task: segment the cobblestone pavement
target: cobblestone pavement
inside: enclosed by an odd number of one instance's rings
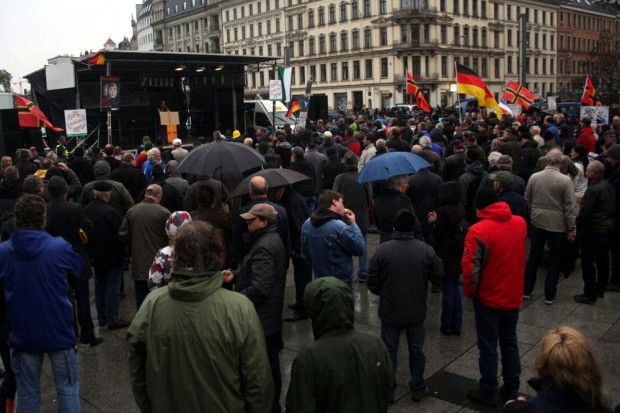
[[[522,367],[522,392],[531,393],[526,383],[527,379],[533,376],[533,362],[540,348],[540,341],[548,329],[567,324],[582,331],[593,341],[605,373],[605,382],[614,402],[620,401],[620,293],[608,293],[593,306],[573,302],[572,295],[583,292],[580,267],[567,279],[561,280],[558,289],[559,300],[554,306],[545,306],[542,297],[542,286],[545,270],[541,270],[534,296],[521,311],[518,327],[518,336]],[[389,412],[458,412],[489,411],[467,401],[464,395],[467,390],[475,385],[478,378],[478,357],[472,303],[465,298],[462,336],[442,336],[439,331],[441,304],[441,293],[429,293],[429,309],[427,321],[425,350],[427,361],[425,376],[433,393],[420,403],[412,402],[407,384],[409,378],[406,343],[402,335],[397,372],[396,403],[390,408]],[[105,342],[93,348],[79,344],[81,391],[81,401],[84,412],[137,412],[130,386],[124,337],[126,330],[108,331],[103,328],[100,332]],[[281,353],[281,364],[283,380],[282,407],[290,377],[291,364],[299,350],[313,339],[310,320],[294,323],[284,323],[285,348]],[[363,283],[355,287],[356,328],[380,334],[380,322],[377,315],[378,298],[367,290]],[[49,365],[46,361],[42,383],[43,412],[56,412],[55,391]],[[125,318],[131,318],[135,312],[133,289],[129,273],[125,273],[126,297],[122,302],[121,314]],[[293,276],[288,274],[285,303],[292,303],[294,295]],[[369,239],[370,253],[375,250],[379,236],[370,234]],[[93,315],[96,314],[93,298]]]

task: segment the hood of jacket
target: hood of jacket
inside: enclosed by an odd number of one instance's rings
[[[511,219],[512,215],[511,211],[507,203],[502,201],[498,201],[477,212],[477,217],[481,219],[489,219],[497,221],[506,221]]]
[[[439,185],[437,189],[439,201],[440,205],[453,204],[460,202],[462,195],[461,196],[462,191],[461,187],[458,182],[454,181],[449,181]]]
[[[223,283],[222,273],[217,268],[200,270],[192,268],[176,268],[172,270],[171,279],[168,285],[169,292],[171,298],[181,301],[188,301],[192,302],[201,301],[210,295],[221,287]]]
[[[332,331],[344,331],[353,329],[354,317],[354,312],[351,288],[342,281],[334,277],[322,277],[314,281],[307,285],[304,296],[304,305],[312,321],[312,327],[314,336],[316,340],[325,334]]]
[[[52,238],[49,234],[42,230],[30,229],[21,229],[16,231],[11,235],[10,240],[11,243],[9,248],[19,259],[23,259],[25,260],[34,258],[40,255]]]
[[[481,175],[485,172],[483,164],[479,161],[476,161],[466,166],[465,170],[475,175]]]
[[[332,220],[335,219],[341,220],[342,218],[341,216],[330,210],[325,208],[318,208],[314,211],[313,211],[310,218],[311,222],[314,227],[319,227]]]
[[[96,180],[109,179],[111,175],[111,168],[108,162],[103,160],[96,162],[93,168]]]

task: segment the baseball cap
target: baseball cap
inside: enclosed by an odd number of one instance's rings
[[[514,180],[512,172],[508,171],[499,171],[497,172],[492,174],[488,177],[493,181],[497,181],[504,187],[510,187],[513,183]]]
[[[240,215],[244,220],[249,220],[257,218],[261,218],[271,222],[275,220],[277,216],[277,212],[273,206],[267,203],[260,203],[254,205],[248,212]]]

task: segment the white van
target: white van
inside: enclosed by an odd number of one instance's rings
[[[295,116],[287,118],[288,109],[286,105],[280,101],[260,100],[246,100],[244,103],[244,115],[245,129],[252,126],[257,130],[266,130],[269,128],[273,128],[273,114],[274,104],[275,102],[276,116],[276,129],[281,129],[287,124],[294,126],[296,122]]]

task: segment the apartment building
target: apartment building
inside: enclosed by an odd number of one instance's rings
[[[139,9],[137,16],[137,35],[138,51],[154,51],[154,39],[152,23],[152,0],[144,0]]]

